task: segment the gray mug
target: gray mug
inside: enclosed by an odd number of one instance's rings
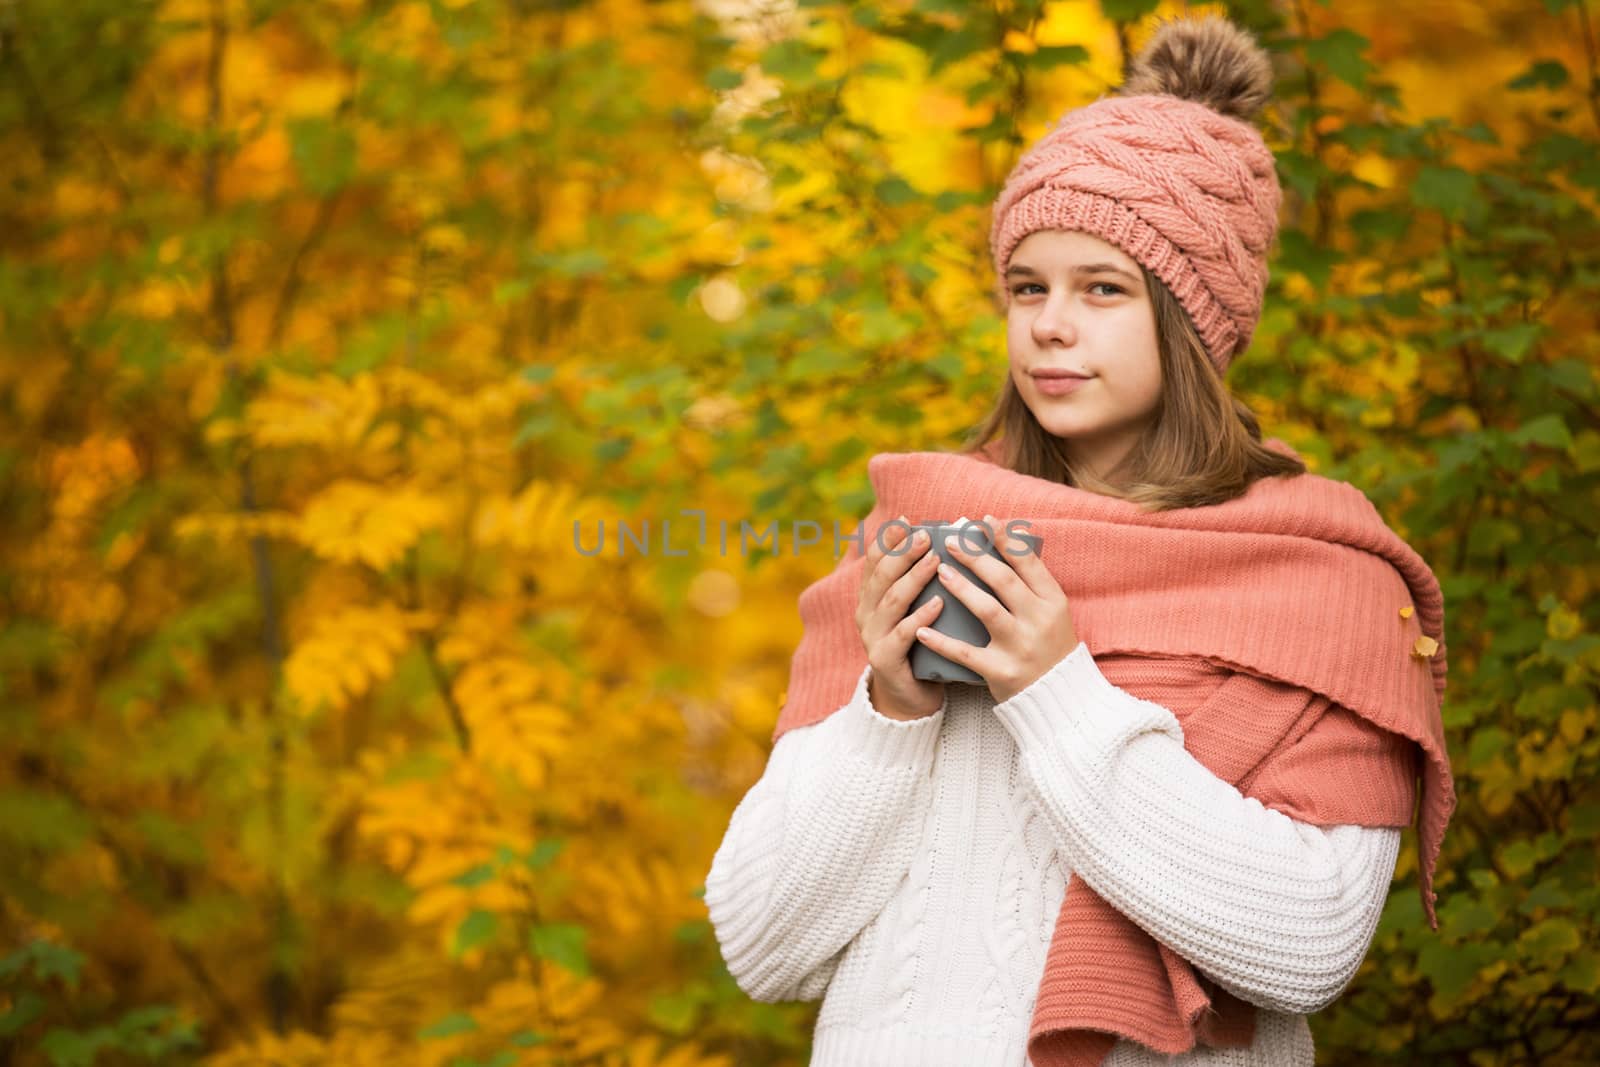
[[[944,538],[953,536],[964,550],[971,552],[981,551],[1009,566],[984,524],[975,522],[960,526],[947,522],[916,523],[911,530],[926,529],[932,541],[929,551],[937,552],[943,561],[983,591],[995,596],[993,589],[963,563],[951,556]],[[914,613],[936,595],[942,596],[943,606],[929,628],[979,647],[987,646],[991,636],[982,623],[961,600],[951,594],[936,574],[913,600],[906,614]],[[987,684],[982,676],[962,665],[950,660],[919,641],[913,640],[909,655],[912,675],[919,680],[973,684]],[[1035,555],[1042,549],[1042,538],[1018,530],[1012,535],[1026,543]],[[996,529],[993,533],[1004,537],[1005,529]],[[1008,552],[1020,551],[1013,547]]]

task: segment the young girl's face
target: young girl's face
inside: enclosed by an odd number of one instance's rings
[[[1155,417],[1162,384],[1154,311],[1139,265],[1116,246],[1079,231],[1040,230],[1027,235],[1013,250],[1005,276],[1011,299],[1007,316],[1007,339],[1011,377],[1024,401],[1044,430],[1063,439],[1070,460],[1106,477],[1129,453]],[[1088,376],[1069,385],[1040,375],[1041,371],[1065,370]]]

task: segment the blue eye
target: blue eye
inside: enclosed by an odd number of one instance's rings
[[[1021,285],[1012,288],[1013,295],[1021,295],[1024,290],[1030,288],[1043,288],[1035,283],[1024,283]]]
[[[1102,286],[1117,294],[1121,294],[1125,291],[1120,287],[1111,283],[1097,282],[1090,287],[1093,288]]]

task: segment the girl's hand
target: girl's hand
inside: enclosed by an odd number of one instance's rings
[[[905,609],[932,578],[939,556],[932,552],[928,532],[919,529],[908,547],[895,548],[905,543],[907,528],[896,524],[882,533],[887,549],[897,549],[894,555],[881,547],[875,534],[868,545],[855,618],[870,663],[869,696],[874,708],[890,718],[908,719],[923,718],[938,711],[944,700],[944,683],[919,680],[911,674],[908,655],[917,628],[931,623],[943,608],[941,599],[936,597],[908,617]]]
[[[971,610],[990,633],[990,643],[982,648],[927,628],[917,630],[916,638],[938,653],[984,677],[997,704],[1027,688],[1079,644],[1065,593],[1039,557],[1021,539],[1009,536],[1003,523],[985,514],[984,519],[1004,560],[965,550],[958,536],[949,538],[951,552],[995,591],[999,599],[986,593],[950,567],[940,566],[938,574],[945,587]]]

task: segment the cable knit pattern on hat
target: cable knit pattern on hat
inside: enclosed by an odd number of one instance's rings
[[[1268,276],[1267,256],[1276,235],[1282,195],[1272,153],[1252,124],[1189,100],[1162,94],[1104,98],[1068,113],[1018,161],[995,203],[990,238],[998,296],[1003,306],[1010,304],[1004,273],[1016,245],[1038,229],[1081,230],[1120,247],[1164,282],[1190,315],[1219,374],[1247,347],[1259,319]]]

